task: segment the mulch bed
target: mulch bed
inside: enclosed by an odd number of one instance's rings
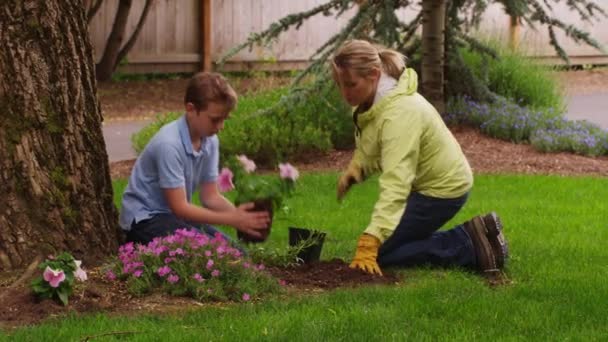
[[[608,157],[589,157],[568,153],[543,153],[536,150],[531,145],[517,144],[489,137],[470,127],[452,127],[451,130],[461,146],[475,174],[519,173],[530,174],[549,174],[570,176],[579,175],[608,176]],[[302,171],[335,171],[345,169],[352,156],[352,151],[333,150],[323,155],[305,156],[294,162],[295,166]],[[126,160],[109,164],[112,178],[125,178],[129,177],[131,169],[136,160]]]
[[[139,313],[152,313],[156,312],[169,313],[181,311],[202,306],[215,305],[224,305],[220,303],[202,303],[190,298],[173,296],[161,294],[154,294],[143,297],[135,297],[129,294],[124,282],[116,281],[111,282],[104,277],[99,269],[87,271],[89,278],[86,282],[77,285],[68,306],[61,305],[52,300],[37,300],[26,285],[13,288],[9,288],[9,283],[5,280],[4,286],[0,287],[0,298],[2,302],[0,309],[0,327],[11,328],[38,323],[46,319],[59,318],[71,313],[75,314],[100,312],[119,315]],[[350,269],[347,263],[339,259],[334,259],[329,261],[322,261],[290,268],[269,268],[270,273],[278,279],[283,280],[289,291],[311,290],[315,292],[334,289],[341,287],[354,287],[364,285],[394,285],[400,281],[394,274],[388,273],[382,277],[371,275],[361,271]]]

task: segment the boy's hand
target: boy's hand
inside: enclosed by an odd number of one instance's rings
[[[253,237],[261,239],[262,235],[259,231],[267,228],[270,222],[270,217],[268,211],[249,211],[254,208],[254,203],[246,203],[237,207],[236,210],[235,221],[233,225],[236,229]]]
[[[359,165],[355,162],[351,162],[345,171],[344,171],[339,179],[337,186],[337,197],[338,201],[341,201],[346,193],[350,188],[354,184],[361,182],[363,179],[362,171]]]

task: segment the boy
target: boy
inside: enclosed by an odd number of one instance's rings
[[[168,235],[181,228],[196,228],[211,236],[219,232],[209,225],[229,225],[244,233],[256,237],[261,236],[258,230],[266,228],[270,220],[267,212],[251,212],[254,203],[246,203],[237,208],[219,193],[216,183],[219,165],[219,141],[216,134],[223,129],[225,121],[236,104],[237,95],[225,78],[216,73],[201,72],[193,76],[188,85],[185,96],[185,114],[175,121],[162,127],[150,141],[137,159],[122,199],[122,209],[120,217],[120,225],[126,233],[127,241],[146,244],[156,237]],[[202,207],[191,204],[191,198],[198,185]]]

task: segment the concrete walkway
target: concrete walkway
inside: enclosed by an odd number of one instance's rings
[[[136,158],[136,154],[132,147],[130,137],[153,120],[149,119],[146,120],[115,120],[104,123],[103,128],[103,132],[110,163],[111,162]],[[605,93],[599,93],[571,96],[568,100],[568,109],[566,115],[567,119],[576,120],[585,119],[600,126],[601,127],[608,130],[608,88]]]
[[[111,162],[132,159],[138,157],[132,147],[131,136],[153,120],[147,119],[145,120],[116,120],[105,122],[102,128],[110,163]]]
[[[568,102],[568,109],[565,117],[572,120],[586,120],[598,125],[604,129],[608,130],[608,89],[607,92],[582,95],[577,95],[569,97]]]

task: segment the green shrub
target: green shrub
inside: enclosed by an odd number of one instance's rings
[[[526,56],[524,51],[513,51],[494,41],[489,41],[488,44],[499,53],[500,58],[494,59],[488,56],[483,56],[478,52],[462,49],[461,53],[466,65],[470,67],[474,74],[485,82],[490,90],[523,106],[531,107],[536,110],[547,110],[551,108],[557,112],[562,113],[565,108],[563,92],[553,75],[550,68],[536,63]]]
[[[320,89],[317,96],[308,101],[300,101],[291,107],[274,108],[272,111],[262,112],[280,102],[288,92],[288,88],[280,88],[241,97],[235,110],[227,121],[224,130],[219,134],[222,158],[236,154],[244,154],[264,165],[273,164],[280,160],[291,159],[303,154],[326,151],[332,147],[344,149],[354,147],[353,125],[350,113],[350,107],[341,100],[338,92],[333,85],[329,85],[324,89]],[[139,154],[151,138],[163,125],[179,117],[182,113],[167,113],[157,116],[155,120],[132,137],[134,148]]]

